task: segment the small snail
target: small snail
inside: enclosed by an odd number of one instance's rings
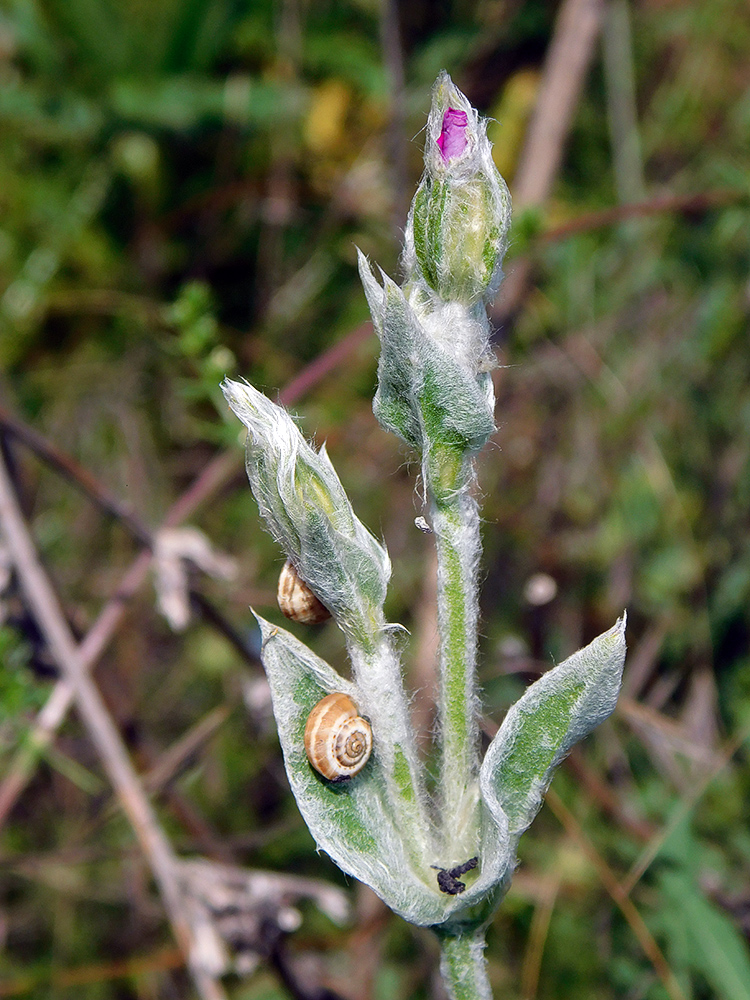
[[[281,572],[278,585],[277,598],[280,609],[287,618],[305,624],[316,624],[324,622],[331,617],[330,611],[324,606],[306,583],[301,579],[291,560],[287,560]]]
[[[313,768],[330,781],[342,781],[359,773],[369,759],[372,747],[372,731],[369,722],[358,715],[356,707],[350,698],[342,693],[332,693],[323,698],[311,711],[306,724],[304,738],[305,751]]]

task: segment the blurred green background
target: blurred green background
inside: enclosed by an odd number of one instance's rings
[[[302,979],[354,1000],[438,998],[435,942],[384,911],[315,850],[289,793],[262,690],[249,604],[273,618],[281,553],[262,530],[241,469],[240,435],[217,390],[223,375],[244,376],[272,396],[289,385],[303,428],[327,447],[363,521],[387,542],[395,568],[388,613],[411,630],[403,654],[415,688],[430,687],[431,542],[412,524],[421,509],[410,456],[377,426],[370,409],[378,356],[355,266],[355,244],[395,276],[401,227],[420,172],[422,130],[434,76],[445,67],[484,115],[512,193],[560,9],[546,0],[316,0],[0,0],[0,429],[26,514],[74,629],[83,637],[143,544],[129,524],[92,503],[72,459],[154,532],[189,485],[217,460],[226,474],[189,520],[239,565],[233,582],[194,574],[193,620],[176,633],[158,612],[151,584],[138,590],[95,675],[138,767],[145,772],[191,727],[221,705],[227,711],[154,800],[176,850],[257,868],[315,876],[348,888],[356,916],[342,929],[309,906],[285,946]],[[497,435],[479,459],[485,542],[481,677],[489,729],[532,678],[604,629],[627,607],[629,651],[624,697],[614,718],[571,757],[553,784],[556,795],[522,842],[520,871],[489,935],[490,973],[497,998],[661,1000],[669,995],[635,929],[634,905],[686,999],[750,999],[750,765],[750,381],[749,310],[750,22],[743,0],[615,0],[602,8],[605,43],[596,41],[549,198],[516,212],[506,273],[528,278],[512,309],[497,305]],[[192,996],[145,866],[79,720],[71,713],[0,830],[0,996],[135,1000]],[[0,684],[0,783],[55,683],[54,671],[12,580],[4,580]],[[267,962],[225,982],[232,1000],[272,1000],[291,996]],[[22,441],[18,421],[58,450],[69,476]],[[342,643],[331,625],[313,639],[320,653],[342,668]],[[607,213],[636,202],[644,210]]]

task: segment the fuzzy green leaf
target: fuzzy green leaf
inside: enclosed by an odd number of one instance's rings
[[[387,552],[355,515],[350,502],[323,445],[317,453],[304,439],[288,413],[250,385],[226,379],[221,386],[229,405],[248,429],[246,467],[250,484],[262,515],[274,537],[280,542],[303,580],[314,583],[314,593],[332,613],[348,639],[369,649],[381,626],[383,604],[391,568]]]
[[[625,655],[625,616],[612,628],[543,676],[525,694],[510,710],[488,750],[480,772],[480,784],[483,800],[492,815],[507,817],[511,836],[517,838],[529,825],[538,811],[555,769],[573,745],[589,733],[613,712],[619,691]]]
[[[322,697],[337,690],[349,695],[365,717],[370,715],[366,698],[359,686],[345,679],[288,632],[256,616],[263,636],[262,659],[271,687],[274,710],[287,774],[300,810],[317,844],[346,872],[371,886],[394,911],[415,924],[428,925],[441,923],[457,906],[453,899],[440,893],[428,860],[419,865],[407,854],[413,840],[419,839],[420,831],[413,831],[411,839],[393,814],[388,793],[388,776],[378,750],[378,730],[373,723],[373,754],[361,773],[341,784],[328,782],[314,771],[305,755],[303,735],[308,714]],[[396,758],[396,781],[405,779],[403,762]]]

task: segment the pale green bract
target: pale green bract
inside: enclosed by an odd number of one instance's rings
[[[316,842],[344,871],[371,886],[394,911],[413,923],[434,928],[441,941],[441,969],[452,1000],[492,1000],[483,957],[485,927],[510,884],[519,839],[539,809],[554,772],[568,750],[608,716],[615,707],[625,655],[625,619],[542,676],[510,710],[480,762],[476,681],[480,521],[474,495],[474,457],[494,430],[488,323],[484,305],[498,285],[510,214],[508,190],[494,169],[483,122],[445,73],[436,82],[428,125],[424,175],[407,223],[404,260],[407,276],[400,287],[383,273],[379,282],[360,253],[360,274],[382,348],[374,408],[379,421],[420,454],[426,493],[425,520],[431,525],[438,556],[438,621],[440,636],[437,760],[437,787],[428,796],[426,766],[419,756],[394,636],[399,627],[386,622],[383,607],[392,566],[385,548],[358,519],[325,451],[308,445],[290,416],[247,383],[227,381],[221,386],[231,408],[248,429],[247,472],[263,518],[302,578],[326,606],[345,637],[352,679],[343,677],[290,632],[259,617],[263,664],[269,680],[286,771],[298,806]],[[305,723],[316,702],[333,691],[347,694],[373,727],[373,753],[360,774],[339,783],[326,780],[311,767],[304,749]]]

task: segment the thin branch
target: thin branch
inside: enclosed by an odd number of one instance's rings
[[[221,1000],[225,995],[220,985],[196,964],[197,950],[190,925],[184,917],[180,887],[175,875],[174,856],[135,772],[123,743],[98,689],[90,677],[36,551],[20,510],[4,459],[0,456],[0,523],[28,604],[44,636],[50,651],[73,694],[82,718],[150,866],[166,908],[177,942],[190,963],[196,988],[203,1000]]]
[[[140,778],[144,788],[150,797],[163,796],[166,804],[178,818],[184,830],[202,853],[222,862],[231,863],[235,860],[235,852],[226,839],[219,837],[190,801],[184,797],[174,785],[175,778],[188,763],[196,758],[201,749],[230,715],[230,709],[224,705],[213,709],[183,734],[178,740],[162,753],[151,753],[149,748],[140,746],[140,755],[145,758]],[[74,842],[69,845],[67,851],[77,850],[76,845],[90,842],[97,830],[106,824],[120,809],[120,801],[115,798],[104,805],[93,819],[78,830]],[[59,863],[68,863],[65,853]]]
[[[565,0],[560,8],[545,62],[539,96],[514,181],[513,192],[514,203],[520,208],[541,204],[547,200],[560,169],[565,144],[586,77],[600,29],[603,11],[603,0]]]
[[[220,705],[210,711],[184,733],[168,748],[157,756],[140,775],[140,780],[148,795],[153,797],[161,794],[198,755],[204,746],[225,722],[231,713],[227,706]],[[98,816],[79,836],[79,840],[89,840],[94,828],[104,822],[108,821],[118,808],[119,802],[115,800],[110,804],[104,806],[99,812]]]
[[[542,233],[538,238],[540,243],[558,242],[577,234],[602,228],[635,218],[643,218],[665,213],[678,212],[686,215],[703,213],[714,208],[746,201],[748,196],[746,191],[734,189],[718,189],[697,193],[677,195],[668,194],[637,202],[617,206],[596,212],[586,213],[568,222]]]
[[[150,548],[152,544],[151,533],[134,512],[109,491],[76,460],[53,445],[42,435],[17,418],[5,407],[0,404],[0,427],[9,434],[21,442],[41,458],[64,478],[83,491],[99,509],[121,522],[134,537],[143,545]]]
[[[654,824],[630,813],[628,807],[623,804],[612,788],[588,763],[580,747],[575,747],[562,765],[573,774],[601,810],[615,820],[619,827],[639,841],[646,842],[654,835]]]
[[[0,997],[16,996],[31,992],[42,986],[47,985],[61,989],[92,984],[96,984],[118,979],[129,979],[143,975],[152,974],[183,967],[185,963],[183,954],[177,948],[165,948],[146,956],[99,964],[26,975],[0,983]]]
[[[71,456],[55,446],[48,439],[16,417],[0,403],[0,427],[25,445],[84,494],[105,514],[116,519],[131,535],[134,539],[153,552],[156,545],[155,536],[135,512],[123,504],[94,476]],[[191,598],[195,607],[207,621],[214,625],[247,662],[257,666],[258,661],[248,648],[247,644],[209,599],[192,587]],[[0,808],[0,826],[4,814]],[[3,798],[0,788],[0,803]]]
[[[622,891],[629,894],[648,869],[660,852],[665,842],[690,814],[713,781],[750,737],[750,723],[742,728],[736,736],[729,740],[716,760],[713,769],[706,774],[701,781],[696,784],[691,794],[683,799],[670,817],[669,821],[649,843],[633,865],[622,885]]]
[[[562,881],[562,874],[558,872],[544,882],[542,894],[535,907],[528,937],[528,943],[523,959],[521,984],[521,992],[524,1000],[532,1000],[536,996],[542,963],[544,948],[548,935],[550,925]]]
[[[176,741],[149,769],[143,782],[152,795],[163,789],[197,754],[219,729],[230,715],[230,709],[225,706],[219,706],[209,712]]]
[[[307,393],[325,377],[345,361],[366,342],[373,341],[373,327],[371,322],[367,321],[354,328],[343,338],[305,366],[299,374],[293,378],[279,394],[279,404],[286,406],[291,406]]]
[[[641,737],[644,744],[648,745],[649,737],[655,738],[660,742],[693,763],[701,765],[703,770],[713,774],[718,754],[714,750],[695,741],[682,723],[666,716],[649,705],[637,702],[621,695],[618,701],[618,712]]]

